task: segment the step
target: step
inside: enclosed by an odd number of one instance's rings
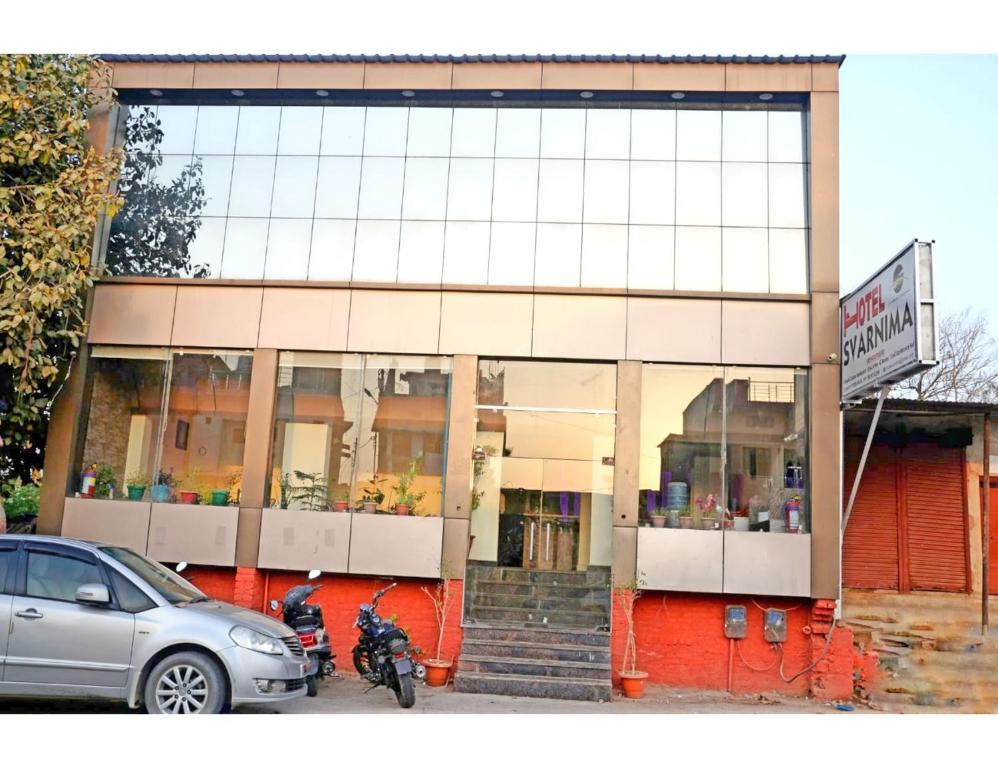
[[[609,588],[610,580],[609,575],[601,572],[585,571],[548,571],[512,569],[493,572],[489,574],[478,573],[478,578],[483,580],[522,584],[527,583],[557,585],[603,587]]]
[[[506,658],[527,659],[541,661],[570,661],[600,663],[611,663],[610,649],[573,644],[528,643],[516,640],[474,640],[466,637],[462,644],[462,651],[475,655]]]
[[[531,595],[539,597],[561,597],[578,598],[598,595],[604,597],[609,604],[610,594],[609,587],[594,585],[531,583],[498,580],[492,579],[477,580],[474,590],[480,593],[518,595]]]
[[[466,672],[459,670],[454,677],[454,687],[456,692],[572,700],[610,702],[612,693],[611,680],[598,680],[562,677],[542,677],[527,675],[508,675],[473,672]]]
[[[609,614],[610,606],[595,600],[588,600],[584,598],[538,597],[526,595],[486,594],[480,592],[471,596],[471,607],[522,609],[538,611],[563,611],[581,613],[599,613],[605,615]]]
[[[525,628],[521,625],[514,625],[499,623],[487,625],[464,624],[463,629],[464,640],[511,642],[566,646],[590,646],[596,648],[609,649],[609,633],[568,628],[538,627]]]
[[[584,679],[609,680],[611,672],[610,663],[559,661],[551,661],[487,656],[466,654],[463,650],[458,661],[458,667],[462,672],[549,677],[562,677]]]
[[[566,626],[595,630],[609,624],[609,614],[593,612],[588,613],[564,611],[485,607],[473,607],[467,613],[466,621],[475,620],[519,624],[526,626],[550,626],[557,627]]]

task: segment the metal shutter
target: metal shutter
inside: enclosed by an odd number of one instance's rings
[[[899,589],[898,500],[896,453],[889,446],[873,445],[864,470],[856,500],[844,539],[842,572],[843,586],[855,588]],[[863,447],[863,440],[847,437],[843,511],[847,502]]]

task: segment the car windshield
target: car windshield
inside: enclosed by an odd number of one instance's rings
[[[171,604],[203,601],[209,599],[192,584],[161,565],[125,548],[117,547],[101,547],[100,550],[125,566],[141,578]]]

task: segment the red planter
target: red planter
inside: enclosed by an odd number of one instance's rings
[[[181,504],[196,504],[198,499],[198,493],[193,491],[186,491],[182,490],[177,493]]]
[[[339,512],[346,511],[348,507],[348,502],[343,500],[334,501],[334,510]]]
[[[648,674],[647,672],[637,671],[621,673],[621,686],[625,697],[635,699],[643,698],[645,684]]]
[[[448,681],[452,664],[451,662],[438,659],[429,659],[422,662],[426,670],[426,681],[427,685],[435,687],[441,687],[446,685]]]
[[[396,513],[399,515],[408,515],[410,510],[410,505],[406,504],[397,504],[395,507]]]

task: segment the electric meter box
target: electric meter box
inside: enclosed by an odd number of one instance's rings
[[[764,617],[764,637],[767,642],[776,643],[780,643],[785,642],[787,634],[786,615],[786,611],[775,609],[766,609]]]
[[[737,605],[729,605],[725,607],[724,631],[725,637],[731,639],[740,639],[746,637],[747,631],[747,612],[745,606]]]

